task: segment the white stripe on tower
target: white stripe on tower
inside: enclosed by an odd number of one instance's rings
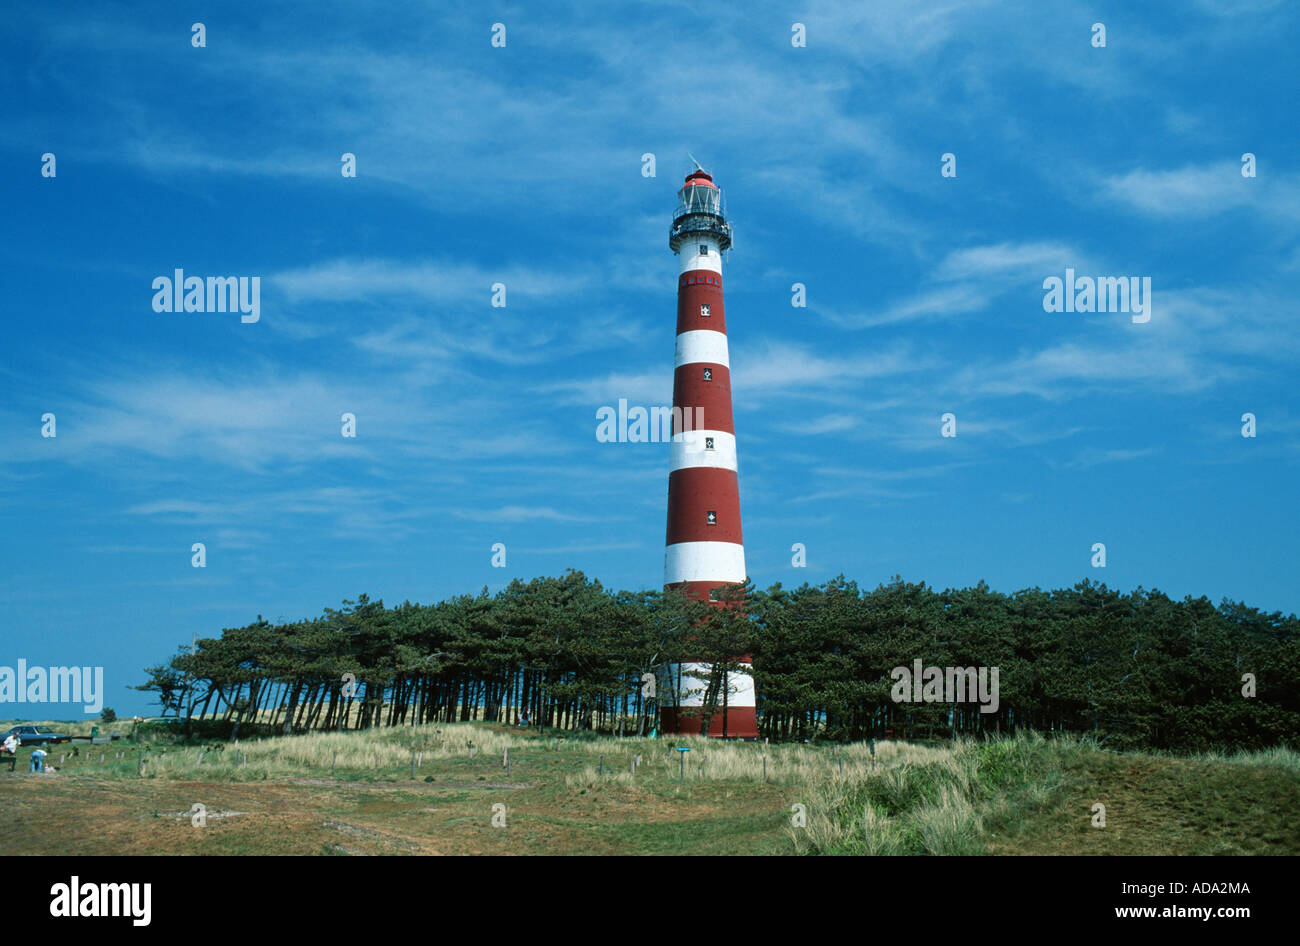
[[[706,428],[673,435],[670,451],[670,473],[689,467],[716,467],[737,472],[736,440],[733,434]]]
[[[708,271],[720,275],[722,271],[722,262],[718,250],[718,242],[711,236],[703,237],[690,237],[693,242],[683,247],[681,254],[681,273],[698,270]],[[701,255],[700,248],[704,245],[708,245],[708,252]]]
[[[745,570],[743,546],[730,542],[690,541],[672,544],[666,547],[665,564],[665,585],[672,585],[684,582],[708,581],[720,584],[743,581],[746,575]]]
[[[699,707],[703,705],[704,690],[708,685],[711,665],[703,663],[683,663],[674,666],[673,673],[680,692],[679,705],[683,707]],[[728,695],[728,709],[751,708],[755,707],[753,682],[752,677],[741,673],[733,673],[728,675],[731,691]],[[736,728],[729,722],[728,730]]]
[[[724,332],[713,330],[688,330],[677,335],[676,342],[675,367],[696,363],[718,364],[730,368],[727,338]]]

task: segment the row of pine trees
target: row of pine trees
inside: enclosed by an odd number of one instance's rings
[[[1031,730],[1094,734],[1104,745],[1188,750],[1300,744],[1300,619],[1225,601],[1217,607],[1204,598],[1176,601],[1153,589],[1123,594],[1086,580],[1067,590],[1030,589],[1007,595],[979,586],[942,592],[898,579],[867,592],[843,577],[798,589],[734,587],[723,594],[744,608],[713,608],[675,593],[610,591],[578,571],[430,604],[389,607],[364,595],[311,619],[276,625],[261,619],[182,648],[138,688],[156,693],[166,714],[228,721],[235,736],[241,726],[280,732],[481,720],[642,735],[654,725],[653,673],[664,664],[684,659],[712,662],[715,677],[706,683],[704,716],[727,714],[726,672],[739,672],[736,655],[751,654],[761,733],[773,740],[907,738]],[[927,667],[997,667],[999,692],[996,712],[982,712],[978,702],[898,702],[892,670],[919,660]]]

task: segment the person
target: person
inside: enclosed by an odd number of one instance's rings
[[[525,709],[522,713],[518,721],[517,725],[525,727],[529,725],[529,720],[528,713]]]
[[[16,763],[16,755],[18,747],[21,745],[21,741],[16,733],[9,732],[3,742],[2,749],[3,753],[8,755],[10,764],[9,770],[14,771]]]
[[[30,772],[42,772],[44,769],[44,759],[48,753],[43,748],[38,748],[33,750],[31,755]]]

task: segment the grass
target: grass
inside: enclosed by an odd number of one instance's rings
[[[1007,854],[1300,853],[1300,756],[1289,750],[1181,757],[1104,751],[1084,740],[1021,737],[928,745],[888,742],[835,747],[546,734],[493,724],[468,723],[304,735],[196,745],[115,742],[104,746],[52,747],[56,775],[29,775],[24,752],[14,776],[0,766],[0,806],[14,814],[0,823],[0,842],[8,853],[371,854]],[[190,813],[195,803],[207,808],[207,827],[191,826]],[[1106,804],[1107,827],[1092,828],[1092,805]],[[494,805],[504,805],[505,825],[493,826]],[[684,774],[677,746],[687,747]]]
[[[858,779],[834,779],[810,786],[806,827],[787,830],[793,845],[803,853],[972,855],[977,854],[1292,854],[1300,852],[1300,829],[1293,814],[1300,806],[1300,755],[1290,749],[1187,756],[1105,752],[1088,740],[1024,735],[981,742],[957,741],[935,761],[910,760]],[[1094,825],[1095,804],[1105,805],[1106,825]]]
[[[854,778],[837,778],[809,787],[809,830],[789,829],[795,848],[805,853],[970,855],[987,853],[987,839],[998,820],[1031,803],[1036,809],[1055,797],[1062,784],[1047,758],[1058,748],[1037,736],[1000,739],[987,742],[963,741],[925,756],[913,756]]]

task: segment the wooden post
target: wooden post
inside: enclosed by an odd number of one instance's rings
[[[331,766],[331,778],[335,778],[335,771],[337,759],[337,750],[334,750]]]
[[[410,767],[410,776],[413,781],[415,779],[416,757],[415,750],[412,750],[411,762]]]
[[[603,775],[603,771],[604,755],[601,755],[600,757],[598,775]]]
[[[629,766],[630,774],[635,774],[636,766],[636,759],[629,759]]]
[[[506,747],[503,751],[503,767],[508,767],[509,763],[509,751]]]
[[[763,758],[763,778],[766,783],[767,777],[767,760],[765,756]]]

